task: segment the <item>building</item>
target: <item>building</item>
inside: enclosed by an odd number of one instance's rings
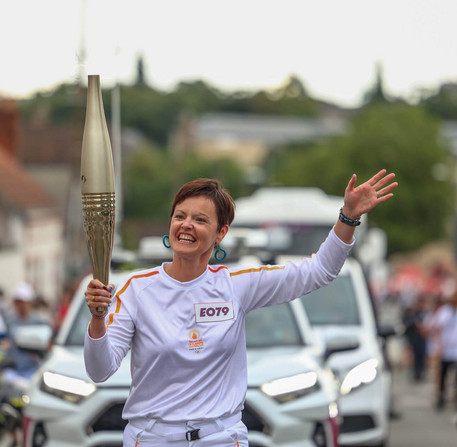
[[[275,150],[294,143],[314,142],[346,132],[346,120],[338,116],[311,118],[284,116],[230,113],[207,113],[195,119],[182,120],[174,136],[180,150],[192,150],[202,158],[210,159],[233,158],[248,169],[259,166],[271,150]]]
[[[62,268],[63,246],[63,229],[62,220],[54,197],[41,186],[24,168],[17,159],[17,135],[15,131],[18,120],[18,113],[12,101],[0,102],[0,113],[2,117],[0,125],[0,287],[8,298],[17,282],[26,281],[32,285],[37,293],[50,303],[58,298],[62,286],[63,276]]]

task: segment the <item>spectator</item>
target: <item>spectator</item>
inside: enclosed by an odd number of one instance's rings
[[[0,392],[2,399],[7,396],[9,391],[15,387],[24,388],[24,384],[27,384],[31,377],[38,367],[41,359],[37,354],[19,349],[15,343],[15,335],[20,327],[38,324],[47,324],[40,314],[35,310],[35,294],[33,289],[28,283],[19,283],[13,291],[13,311],[6,317],[7,329],[7,337],[1,342],[6,349],[6,353],[0,365],[3,369],[2,374],[2,388]],[[19,446],[19,441],[17,430],[18,426],[15,422],[11,427],[8,427],[12,440],[11,446]]]
[[[39,358],[35,354],[23,351],[16,347],[14,340],[15,333],[18,328],[29,325],[40,324],[47,324],[40,314],[35,311],[34,304],[35,294],[32,287],[26,283],[19,283],[13,291],[13,312],[8,315],[6,321],[8,332],[7,341],[6,345],[8,350],[6,356],[11,367],[6,368],[3,373],[3,377],[6,382],[13,381],[20,377],[29,379],[38,366]]]
[[[6,336],[7,332],[7,328],[5,318],[5,302],[4,293],[3,289],[0,289],[0,340],[4,339]],[[0,341],[0,345],[1,347],[1,343]],[[1,356],[0,359],[1,361]]]
[[[421,330],[422,323],[425,316],[425,302],[424,297],[420,296],[416,300],[410,307],[406,308],[403,318],[403,323],[405,327],[405,335],[411,350],[411,352],[413,359],[413,377],[415,381],[419,381],[423,379],[425,369],[426,347],[426,340]]]
[[[50,325],[54,324],[53,323],[52,313],[50,307],[48,303],[42,295],[38,294],[35,298],[33,305],[33,307],[37,314],[39,314],[42,318],[45,321]]]
[[[433,383],[436,384],[436,392],[438,393],[440,381],[440,369],[442,349],[442,344],[440,331],[436,328],[439,311],[443,303],[442,297],[438,295],[434,296],[431,296],[431,308],[427,311],[421,326],[421,331],[426,340],[426,353],[427,363]]]
[[[449,298],[447,303],[441,307],[437,313],[435,327],[439,332],[442,346],[441,361],[441,368],[439,382],[439,395],[436,404],[436,409],[443,409],[446,403],[446,383],[448,375],[453,368],[454,370],[457,363],[457,290]],[[456,397],[456,392],[457,388],[454,384],[454,400]]]

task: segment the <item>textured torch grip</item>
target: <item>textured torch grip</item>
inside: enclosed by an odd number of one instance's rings
[[[93,271],[93,277],[99,280],[106,286],[109,282],[109,275],[114,236],[115,212],[115,194],[112,192],[108,193],[90,193],[82,194],[82,206],[83,224],[85,232],[89,256]],[[105,312],[106,308],[96,308],[100,312]]]

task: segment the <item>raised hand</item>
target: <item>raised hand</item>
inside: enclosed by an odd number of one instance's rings
[[[356,187],[357,176],[353,174],[345,190],[344,201],[343,214],[350,219],[357,219],[363,214],[368,212],[381,203],[393,197],[391,191],[398,186],[397,182],[388,183],[395,177],[394,173],[387,174],[384,168],[366,182]]]

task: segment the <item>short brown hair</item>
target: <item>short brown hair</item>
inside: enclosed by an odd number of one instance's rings
[[[175,195],[172,205],[170,219],[173,215],[177,205],[190,197],[197,196],[205,196],[211,200],[212,200],[215,206],[218,220],[218,231],[226,224],[230,226],[234,218],[235,208],[234,201],[230,194],[226,191],[217,179],[200,178],[184,184]]]

